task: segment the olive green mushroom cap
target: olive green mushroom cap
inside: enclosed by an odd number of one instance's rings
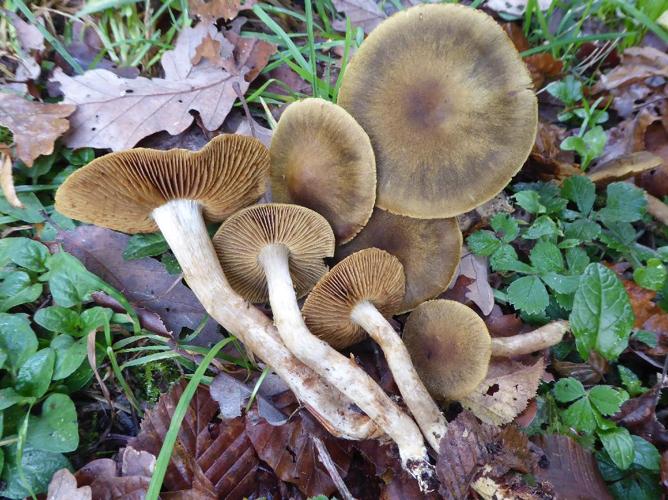
[[[295,205],[272,203],[251,206],[234,214],[223,223],[213,238],[213,244],[226,277],[234,290],[251,302],[258,303],[268,302],[268,293],[265,274],[258,258],[263,248],[271,244],[283,245],[288,249],[290,273],[297,296],[301,297],[310,291],[318,280],[328,271],[322,259],[332,257],[334,250],[334,236],[331,228],[325,219],[313,210]]]
[[[498,23],[481,11],[454,4],[433,4],[415,6],[392,16],[380,24],[363,43],[344,73],[338,103],[350,113],[369,135],[376,157],[378,184],[376,205],[394,213],[420,218],[443,218],[456,216],[484,203],[501,191],[523,164],[532,149],[537,128],[537,104],[529,72],[511,41]]]
[[[158,228],[151,216],[153,210],[173,200],[193,200],[200,203],[204,217],[211,222],[219,222],[239,209],[253,203],[262,196],[269,169],[269,154],[267,148],[254,138],[237,135],[222,135],[215,138],[198,152],[179,149],[164,151],[140,148],[108,154],[95,160],[70,175],[56,193],[56,210],[70,218],[127,233],[139,233],[156,232]]]
[[[385,316],[393,316],[402,302],[405,283],[402,265],[397,258],[382,250],[371,248],[354,253],[334,266],[315,286],[304,303],[302,311],[305,321],[311,332],[338,349],[343,349],[366,338],[366,332],[358,325],[351,320],[351,314],[354,307],[361,302],[369,301]]]
[[[335,257],[341,259],[364,248],[374,247],[384,250],[397,257],[403,265],[406,279],[406,292],[401,305],[395,314],[410,311],[426,300],[436,297],[448,288],[456,272],[460,260],[462,244],[462,237],[456,218],[440,219],[418,219],[396,215],[381,209],[376,208],[364,229],[349,243],[338,248]]]
[[[332,225],[338,245],[351,240],[364,226],[371,215],[376,195],[376,174],[374,154],[369,138],[362,128],[343,108],[322,99],[308,98],[288,106],[282,114],[272,140],[270,151],[272,199],[277,202],[292,203],[308,207],[320,213]]]
[[[484,322],[472,309],[458,302],[449,300],[433,300],[421,304],[410,314],[404,327],[403,338],[417,372],[432,396],[444,400],[458,400],[472,392],[484,379],[487,373],[491,354],[491,338]]]

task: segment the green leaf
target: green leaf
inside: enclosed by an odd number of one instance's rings
[[[76,336],[81,335],[81,323],[79,315],[75,311],[59,306],[50,306],[45,308],[38,310],[34,317],[35,322],[47,330],[57,333],[63,333]]]
[[[576,401],[565,410],[561,414],[563,422],[568,426],[585,433],[593,433],[596,429],[597,425],[593,410],[589,401],[588,398],[581,398]]]
[[[635,318],[626,291],[614,272],[599,263],[592,263],[586,268],[575,296],[573,309],[570,315],[570,324],[575,338],[578,351],[583,359],[587,359],[592,348],[606,359],[615,360],[628,344],[628,340]]]
[[[10,261],[19,266],[35,272],[43,273],[46,269],[45,265],[49,254],[48,250],[46,246],[28,238],[19,237],[15,238],[5,238],[0,241],[0,267],[4,266],[3,262]]]
[[[16,378],[15,389],[22,395],[40,398],[46,393],[49,387],[53,373],[55,360],[55,354],[52,348],[46,348],[36,352],[20,367]]]
[[[606,226],[610,222],[634,222],[640,220],[646,211],[647,202],[645,196],[644,191],[634,185],[624,182],[616,182],[608,185],[606,206],[599,212],[599,216],[606,222]]]
[[[65,378],[75,372],[87,357],[87,339],[85,338],[75,341],[70,335],[59,335],[52,340],[50,345],[55,353],[55,357],[54,372],[52,378],[54,380],[60,380]]]
[[[553,389],[554,396],[560,403],[567,403],[582,397],[586,394],[585,388],[580,381],[571,377],[568,377],[558,380]]]
[[[585,250],[581,248],[570,248],[566,250],[566,260],[569,271],[573,274],[577,274],[579,275],[583,273],[590,262],[590,260]]]
[[[658,343],[657,336],[655,332],[644,330],[638,330],[632,335],[632,339],[643,343],[651,348],[657,347]]]
[[[82,334],[86,335],[90,332],[99,328],[107,326],[110,322],[114,312],[111,309],[97,306],[85,310],[81,315],[82,329]]]
[[[47,262],[47,267],[49,270],[42,278],[48,280],[50,290],[55,302],[59,305],[65,307],[72,307],[88,301],[92,292],[101,290],[102,286],[101,280],[85,269],[85,268],[78,259],[64,252],[60,252],[50,256]]]
[[[541,240],[536,243],[530,253],[530,260],[533,267],[540,272],[558,272],[564,270],[564,264],[562,255],[560,250],[555,244],[545,240]]]
[[[12,217],[17,220],[26,222],[32,224],[43,222],[45,219],[43,214],[44,208],[43,206],[35,194],[31,192],[27,192],[23,193],[18,193],[17,196],[24,206],[24,208],[17,208],[10,206],[5,197],[0,194],[0,213],[2,213]]]
[[[535,314],[542,313],[549,304],[549,299],[547,291],[541,280],[536,276],[526,276],[513,281],[510,285],[507,290],[508,301],[517,309],[521,310],[529,314]]]
[[[600,126],[595,126],[585,133],[583,137],[587,151],[582,167],[585,171],[589,162],[598,157],[603,153],[607,139],[607,135],[604,129]]]
[[[519,234],[519,225],[517,220],[506,213],[497,213],[490,221],[491,226],[504,243],[509,243],[516,239]]]
[[[634,442],[628,430],[622,427],[618,427],[613,429],[597,432],[605,449],[614,463],[619,469],[624,470],[628,469],[633,462],[635,455],[635,449]]]
[[[572,176],[564,180],[561,189],[562,196],[575,203],[582,214],[586,216],[591,212],[596,198],[594,183],[588,178],[584,176]]]
[[[631,249],[635,244],[636,236],[636,232],[634,228],[630,223],[624,222],[615,222],[603,221],[608,229],[609,230],[601,232],[600,240],[611,249],[624,253],[631,253]]]
[[[36,494],[45,492],[49,483],[55,472],[63,468],[71,468],[69,461],[60,453],[46,452],[27,445],[23,450],[21,464],[25,480],[27,485],[23,482],[17,461],[17,450],[15,445],[6,448],[5,466],[2,472],[4,487],[0,492],[1,496],[13,499],[20,499],[30,496],[31,491]],[[25,487],[29,486],[30,490]]]
[[[631,437],[634,443],[635,455],[633,463],[645,469],[658,472],[660,468],[661,457],[656,447],[648,441],[637,435],[632,435]]]
[[[620,364],[617,367],[622,384],[632,397],[635,397],[647,392],[648,389],[642,386],[642,383],[638,376],[630,369]]]
[[[560,81],[551,82],[545,89],[548,93],[569,107],[582,100],[583,96],[582,91],[582,85],[573,75],[568,75],[567,77]]]
[[[561,142],[560,147],[562,150],[569,151],[575,151],[582,157],[586,156],[587,148],[585,142],[583,138],[578,136],[569,136]]]
[[[484,256],[489,256],[497,250],[501,244],[500,240],[496,237],[492,231],[486,230],[480,230],[471,234],[467,239],[467,246],[475,255]]]
[[[17,393],[13,388],[9,387],[9,388],[0,389],[0,410],[4,410],[13,406],[16,404],[22,403],[29,400],[31,398],[27,398]]]
[[[559,230],[555,222],[547,215],[542,215],[537,217],[531,226],[526,231],[523,236],[524,239],[538,239],[545,236],[551,238],[559,235]]]
[[[0,349],[8,355],[7,363],[14,371],[19,368],[36,352],[38,345],[37,337],[30,326],[30,323],[25,315],[0,313]]]
[[[68,395],[61,394],[51,394],[42,405],[41,417],[30,416],[27,443],[36,449],[53,452],[71,452],[77,449],[79,441],[77,414],[74,404]]]
[[[595,385],[589,392],[588,396],[591,402],[602,415],[608,416],[618,412],[623,402],[628,399],[624,393],[606,385]]]
[[[6,276],[0,283],[0,312],[5,312],[19,305],[33,302],[41,296],[43,287],[40,283],[33,284],[31,278],[27,273],[20,271],[15,271]]]
[[[567,276],[552,272],[550,273],[546,273],[541,275],[542,280],[554,291],[560,294],[573,294],[577,289],[580,282],[580,275]]]
[[[521,207],[528,212],[532,214],[538,214],[545,213],[547,210],[545,206],[540,203],[540,196],[538,192],[531,190],[525,190],[517,193],[513,196],[517,204]]]
[[[578,219],[570,223],[564,223],[564,238],[575,239],[585,242],[593,241],[598,238],[601,233],[601,226],[595,222],[588,219]]]
[[[173,254],[172,252],[167,252],[162,255],[161,260],[166,269],[168,273],[175,276],[181,274],[182,272],[180,265]]]
[[[491,267],[494,271],[503,272],[514,271],[524,273],[532,273],[533,269],[526,264],[518,260],[517,254],[514,248],[508,244],[502,244],[492,255],[489,262]]]
[[[132,236],[129,240],[123,255],[124,259],[128,260],[132,260],[155,256],[159,255],[167,251],[169,247],[161,233],[152,233],[150,234],[137,234]]]
[[[663,288],[668,273],[663,263],[658,259],[652,258],[647,261],[647,266],[636,268],[633,274],[633,278],[636,283],[642,287],[650,290],[659,291]]]

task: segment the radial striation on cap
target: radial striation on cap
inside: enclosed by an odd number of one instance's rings
[[[437,399],[456,400],[466,396],[485,379],[491,355],[491,338],[484,322],[474,311],[459,302],[448,300],[433,300],[421,304],[410,314],[404,328],[403,338],[416,369],[428,390]]]
[[[289,252],[289,267],[297,297],[301,297],[310,291],[318,280],[328,271],[322,259],[332,257],[334,250],[334,236],[331,228],[325,219],[314,211],[304,207],[293,205],[272,203],[252,206],[237,212],[223,223],[213,238],[213,243],[224,271],[226,277],[235,291],[251,302],[260,303],[269,301],[265,273],[257,258],[264,247],[274,244],[285,246]]]
[[[127,233],[156,232],[158,228],[151,216],[153,210],[172,200],[186,199],[200,202],[204,217],[211,222],[219,222],[239,209],[254,202],[262,196],[269,169],[269,156],[267,148],[254,138],[237,135],[222,135],[215,138],[198,152],[179,149],[164,151],[140,148],[109,154],[99,158],[70,175],[56,193],[56,209],[61,213],[74,219]]]
[[[352,309],[361,302],[369,301],[386,317],[393,315],[401,305],[405,287],[403,267],[397,258],[382,250],[371,248],[354,253],[334,266],[316,285],[308,296],[302,308],[302,313],[311,332],[324,340],[337,349],[343,349],[364,339],[367,335],[365,331],[351,320]]]
[[[364,226],[371,215],[376,195],[376,172],[374,155],[369,138],[362,128],[343,108],[322,99],[310,98],[289,105],[283,113],[273,136],[270,151],[272,196],[274,201],[302,205],[317,211],[332,225],[338,245],[351,240]]]
[[[394,213],[421,218],[442,218],[456,216],[486,202],[503,189],[526,160],[534,143],[537,124],[537,102],[527,68],[505,32],[491,17],[481,11],[458,5],[418,5],[394,15],[379,25],[363,43],[344,73],[338,101],[357,121],[369,135],[376,157],[378,184],[376,205]]]
[[[436,297],[448,288],[457,269],[461,254],[462,236],[455,218],[443,219],[418,219],[396,215],[376,207],[370,220],[356,238],[349,243],[338,248],[336,254],[337,261],[362,249],[374,247],[384,250],[397,257],[403,265],[406,278],[406,291],[403,301],[396,314],[410,311],[426,300]]]

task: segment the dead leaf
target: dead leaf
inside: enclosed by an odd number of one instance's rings
[[[513,16],[520,16],[525,12],[527,5],[527,0],[487,0],[484,6],[488,9]],[[537,3],[538,8],[542,11],[548,10],[553,0],[538,0]]]
[[[215,40],[208,33],[197,47],[192,62],[193,65],[197,65],[203,58],[208,60],[212,64],[217,67],[222,67],[223,63],[221,55],[222,44],[220,40]]]
[[[83,486],[78,489],[76,477],[68,469],[61,469],[54,474],[48,486],[47,500],[92,500],[92,492],[90,486]]]
[[[193,28],[181,30],[174,50],[165,52],[161,60],[165,77],[151,79],[140,77],[133,79],[122,78],[106,70],[91,70],[79,76],[69,77],[57,68],[52,81],[60,82],[65,101],[78,104],[77,110],[71,119],[72,129],[65,139],[67,145],[74,148],[81,147],[109,148],[116,151],[132,147],[142,138],[162,130],[174,135],[181,133],[190,126],[194,118],[190,111],[198,111],[204,128],[214,130],[220,127],[237,98],[237,89],[242,95],[247,89],[250,81],[267,61],[269,52],[274,50],[272,45],[255,39],[242,38],[233,33],[227,35],[238,43],[232,54],[220,54],[226,69],[222,69],[204,58],[196,65],[191,64],[198,48],[206,36],[217,36],[215,26],[201,23]],[[223,52],[229,44],[221,44]]]
[[[668,54],[649,46],[631,47],[626,49],[622,55],[621,64],[614,68],[606,74],[601,75],[600,79],[592,90],[595,94],[604,91],[616,91],[624,88],[636,83],[644,82],[646,79],[657,76],[668,78]],[[628,113],[619,113],[624,117],[628,116]]]
[[[4,150],[6,148],[0,148],[0,186],[3,195],[7,201],[12,207],[19,208],[23,208],[24,206],[17,196],[14,184],[12,172],[12,162],[8,152]]]
[[[26,22],[15,13],[5,9],[0,8],[0,12],[8,18],[15,30],[16,36],[19,46],[19,52],[16,60],[17,64],[14,80],[20,82],[25,82],[37,79],[42,71],[39,62],[34,58],[35,54],[45,51],[44,38],[38,28]]]
[[[46,104],[29,101],[15,94],[0,92],[0,124],[10,129],[13,133],[17,157],[28,166],[32,166],[35,159],[41,155],[47,155],[53,152],[55,140],[68,130],[70,124],[66,118],[76,110],[75,106],[68,104]]]
[[[196,16],[203,20],[215,20],[221,18],[228,20],[235,19],[241,10],[251,9],[257,2],[256,0],[246,0],[242,5],[240,0],[189,0],[189,8],[191,16]]]
[[[67,251],[75,256],[92,272],[121,292],[134,306],[151,311],[159,316],[169,330],[178,334],[184,327],[194,330],[206,313],[192,292],[177,277],[170,275],[159,261],[149,258],[125,261],[122,255],[130,236],[99,227],[83,225],[71,231],[59,232],[57,239]],[[210,321],[198,337],[197,342],[206,345],[219,339],[216,323]]]
[[[475,229],[487,225],[490,219],[495,215],[499,213],[512,213],[515,209],[503,191],[487,202],[472,210],[456,217],[461,231],[465,234],[472,232]]]
[[[575,441],[567,436],[557,435],[541,435],[533,439],[542,450],[545,456],[539,461],[539,467],[535,468],[535,476],[538,481],[550,483],[554,487],[555,499],[559,500],[588,499],[607,500],[612,498],[600,473],[594,456]]]
[[[645,171],[650,170],[662,165],[663,161],[660,157],[646,151],[640,151],[633,153],[623,155],[601,164],[598,164],[587,173],[587,177],[595,183],[606,183],[627,179]]]
[[[635,348],[651,355],[662,356],[668,354],[668,313],[663,310],[654,300],[656,297],[656,292],[641,287],[631,280],[620,277],[629,298],[635,317],[634,327],[640,329],[647,330],[655,333],[657,337],[657,347],[651,348],[640,342]]]
[[[660,470],[661,485],[664,489],[668,489],[668,449],[662,453],[661,457]]]
[[[656,413],[656,406],[658,393],[663,389],[661,379],[652,389],[639,396],[630,399],[623,403],[619,412],[611,418],[620,425],[626,427],[630,432],[643,438],[660,448],[668,447],[668,431],[663,424],[658,421]]]
[[[556,59],[548,52],[537,54],[522,58],[530,72],[535,89],[541,89],[546,82],[557,77],[561,74],[563,67],[562,61]],[[520,25],[516,23],[502,23],[501,25],[508,35],[518,51],[520,52],[530,49],[529,44]]]
[[[527,407],[529,400],[534,397],[545,369],[543,359],[539,358],[533,365],[527,366],[516,361],[494,358],[490,363],[487,378],[476,388],[474,392],[460,401],[463,407],[471,411],[484,422],[489,424],[500,425],[510,422]]]
[[[388,16],[385,13],[380,7],[378,3],[373,0],[333,0],[333,4],[337,11],[344,14],[350,21],[351,25],[361,27],[367,35]],[[346,31],[346,21],[337,20],[332,23],[334,29],[340,31]]]
[[[524,169],[530,176],[539,178],[542,180],[560,180],[573,175],[581,175],[582,171],[576,166],[572,152],[563,151],[560,147],[561,142],[566,138],[567,130],[554,124],[540,122],[539,120],[535,143],[530,154],[530,159]]]
[[[488,281],[488,258],[472,255],[465,246],[462,250],[462,256],[459,266],[458,273],[471,279],[473,281],[467,285],[467,292],[464,296],[476,304],[485,317],[490,314],[494,305],[494,299],[493,290]]]

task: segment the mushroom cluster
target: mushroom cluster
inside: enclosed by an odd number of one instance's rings
[[[103,156],[71,175],[56,193],[56,210],[72,218],[129,233],[161,231],[181,266],[185,280],[211,316],[282,377],[299,399],[333,434],[349,439],[388,438],[397,443],[403,465],[427,492],[432,486],[433,474],[424,440],[437,452],[447,424],[435,400],[455,400],[465,397],[484,379],[491,356],[509,356],[541,349],[559,341],[567,326],[523,338],[491,339],[483,321],[473,310],[459,303],[435,299],[448,288],[459,263],[462,240],[456,217],[497,195],[526,161],[536,133],[537,105],[528,71],[504,31],[487,14],[455,4],[414,6],[385,20],[361,46],[343,76],[338,104],[311,98],[292,103],[282,113],[269,150],[253,137],[220,135],[200,151],[135,149]],[[411,418],[354,360],[339,352],[369,336],[381,347]],[[411,312],[402,336],[389,320],[393,315]],[[274,204],[256,204],[269,177]],[[223,222],[212,241],[205,224]],[[270,303],[273,319],[252,304]],[[301,310],[298,299],[307,296]]]

